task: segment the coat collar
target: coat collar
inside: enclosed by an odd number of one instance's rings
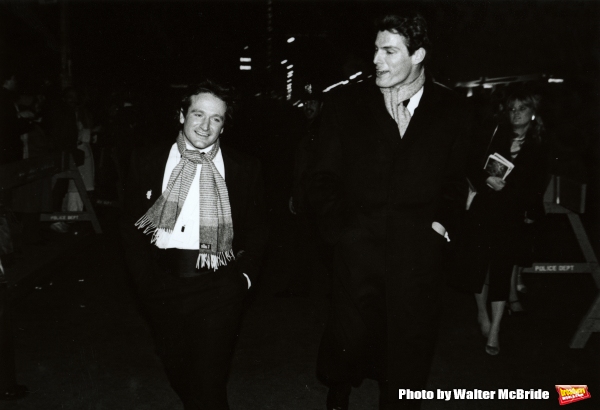
[[[368,87],[366,95],[366,101],[376,123],[380,129],[382,138],[390,140],[395,147],[402,148],[410,146],[418,136],[423,128],[427,126],[428,118],[427,113],[433,111],[439,102],[439,94],[435,91],[436,86],[427,72],[426,80],[424,86],[424,91],[418,106],[413,114],[409,125],[402,139],[399,133],[398,126],[386,109],[383,95],[374,82]]]

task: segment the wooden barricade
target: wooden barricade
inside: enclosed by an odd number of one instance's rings
[[[533,263],[532,267],[523,269],[523,272],[538,273],[591,273],[598,289],[600,289],[600,268],[597,259],[579,215],[585,211],[585,203],[586,185],[560,176],[553,176],[547,190],[544,198],[546,213],[565,214],[568,218],[578,243],[586,262],[580,263]],[[600,293],[595,299],[590,308],[580,323],[576,332],[570,342],[570,348],[584,348],[592,332],[600,332]]]
[[[87,194],[84,183],[71,155],[66,152],[60,152],[18,161],[0,166],[0,190],[6,190],[43,178],[54,176],[56,178],[65,178],[73,180],[84,205],[84,212],[63,212],[43,213],[40,217],[40,221],[49,221],[53,222],[62,221],[68,222],[77,221],[90,221],[96,233],[103,233],[91,202]]]

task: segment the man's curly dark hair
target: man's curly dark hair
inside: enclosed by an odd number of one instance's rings
[[[428,36],[427,23],[423,16],[419,12],[410,11],[403,14],[386,14],[378,18],[375,22],[375,28],[376,32],[387,31],[403,36],[406,40],[406,45],[410,55],[411,55],[417,50],[422,47],[427,51],[432,47]]]
[[[209,79],[206,79],[200,83],[189,86],[182,97],[180,103],[180,110],[185,116],[192,102],[192,97],[202,93],[206,93],[211,94],[225,102],[226,106],[226,119],[231,120],[232,116],[235,97],[235,90],[231,87],[219,84]]]

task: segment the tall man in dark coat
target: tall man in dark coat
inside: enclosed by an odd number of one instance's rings
[[[350,390],[365,378],[378,379],[381,388],[380,409],[419,408],[420,400],[399,399],[399,389],[421,390],[425,388],[435,345],[440,310],[443,258],[449,240],[454,239],[459,212],[465,205],[467,190],[464,166],[470,122],[466,103],[451,91],[433,81],[424,71],[424,61],[429,45],[425,20],[418,14],[384,16],[377,22],[374,59],[376,73],[375,84],[366,82],[337,89],[325,103],[320,132],[320,156],[310,176],[309,200],[320,218],[322,230],[329,241],[335,245],[332,308],[320,349],[317,367],[318,375],[330,388],[327,400],[327,409],[347,409]]]
[[[190,89],[181,103],[180,121],[183,126],[178,137],[163,146],[154,146],[134,152],[125,194],[125,215],[122,222],[122,233],[128,268],[138,289],[150,323],[157,349],[172,387],[181,399],[186,410],[228,410],[226,386],[232,354],[241,316],[244,296],[257,277],[261,255],[267,238],[267,232],[260,167],[258,161],[220,144],[220,138],[231,111],[229,91],[209,81]]]

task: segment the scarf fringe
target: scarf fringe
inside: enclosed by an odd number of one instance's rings
[[[149,219],[147,215],[143,215],[134,225],[139,229],[144,229],[143,234],[152,234],[151,241],[152,244],[156,243],[156,242],[161,231],[168,234],[172,234],[173,230],[165,229],[160,229]]]
[[[232,249],[225,252],[220,252],[217,254],[213,254],[199,253],[196,265],[196,268],[201,268],[205,266],[212,269],[216,271],[219,267],[227,265],[227,262],[235,258],[234,254]]]

